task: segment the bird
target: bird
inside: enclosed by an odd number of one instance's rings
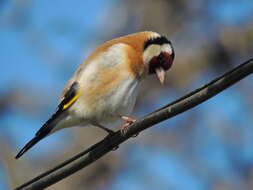
[[[143,31],[116,38],[108,41],[97,47],[77,69],[65,86],[60,96],[60,100],[55,112],[52,115],[37,132],[34,137],[22,148],[15,158],[17,159],[41,140],[59,130],[65,128],[77,126],[93,126],[101,128],[110,134],[115,132],[108,128],[107,125],[120,120],[126,123],[122,125],[122,129],[126,128],[135,121],[130,115],[133,109],[141,82],[149,75],[156,75],[160,82],[164,83],[166,73],[171,67],[173,63],[175,55],[174,49],[171,42],[163,35],[156,32],[148,31]]]

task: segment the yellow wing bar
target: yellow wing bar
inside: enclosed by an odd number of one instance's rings
[[[80,94],[76,94],[72,99],[63,106],[63,110],[67,109],[68,108],[79,98]]]

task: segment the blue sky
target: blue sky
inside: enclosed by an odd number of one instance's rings
[[[34,117],[19,110],[11,109],[5,117],[1,119],[2,126],[8,126],[8,129],[0,129],[8,132],[15,141],[15,149],[19,148],[25,144],[53,111],[57,103],[57,95],[76,67],[80,64],[96,41],[96,37],[103,34],[105,24],[101,23],[101,17],[105,14],[109,7],[120,2],[111,0],[103,0],[97,1],[91,0],[70,2],[65,0],[41,1],[32,1],[28,4],[20,4],[16,1],[7,1],[2,9],[0,20],[0,57],[2,72],[0,78],[0,92],[6,92],[10,89],[17,86],[26,87],[25,92],[31,89],[31,93],[44,93],[46,98],[49,98],[40,116]],[[245,149],[235,151],[240,153],[238,157],[242,163],[252,163],[253,152],[251,147],[253,138],[250,134],[250,126],[252,122],[247,105],[242,99],[236,87],[225,92],[202,105],[202,109],[209,110],[200,118],[199,125],[194,132],[196,142],[200,141],[203,143],[196,143],[194,149],[201,160],[213,170],[225,175],[234,174],[233,162],[229,159],[229,147],[215,134],[201,127],[211,121],[214,125],[221,122],[221,118],[227,118],[227,123],[232,123],[236,126],[244,126],[245,132]],[[206,189],[209,182],[206,178],[195,175],[186,164],[184,160],[180,160],[173,151],[162,148],[155,151],[151,148],[139,146],[129,152],[129,159],[126,166],[144,161],[143,170],[136,173],[134,169],[122,168],[125,172],[116,177],[115,183],[111,185],[113,189],[149,189],[141,183],[145,178],[139,180],[138,176],[145,171],[148,179],[153,175],[160,179],[169,179],[166,183],[162,184],[164,189],[171,187],[176,190],[187,189],[197,190]],[[253,4],[252,0],[232,1],[227,0],[223,1],[216,0],[207,5],[210,16],[214,18],[218,26],[225,24],[233,26],[239,26],[248,22],[252,17]],[[53,146],[49,147],[50,144],[56,144],[57,150],[64,148],[65,143],[58,143],[61,138],[72,138],[68,132],[61,132],[40,143],[29,155],[36,157],[54,152]],[[0,172],[0,189],[6,189],[4,174]],[[167,121],[174,126],[188,115]],[[206,81],[211,78],[204,74],[200,77],[200,81]],[[139,113],[147,113],[147,109],[153,110],[153,107],[140,109]],[[19,16],[15,18],[13,14],[16,9],[23,6],[18,12]],[[159,104],[167,103],[169,97],[165,96]],[[171,99],[177,97],[177,93],[169,95]],[[231,102],[226,107],[221,105],[226,101]],[[213,112],[217,112],[217,118],[212,118]],[[152,157],[148,160],[144,159],[152,153]],[[208,136],[201,136],[208,131]],[[150,185],[159,183],[155,180]],[[243,112],[242,117],[236,117]],[[157,163],[156,168],[151,163]],[[150,106],[158,106],[150,104]],[[124,180],[128,177],[128,181]]]

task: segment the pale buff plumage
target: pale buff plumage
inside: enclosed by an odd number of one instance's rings
[[[70,108],[70,112],[74,112],[73,115],[78,115],[86,120],[81,124],[78,119],[72,122],[74,123],[69,122],[65,125],[62,124],[55,128],[55,131],[63,127],[71,125],[85,125],[92,122],[102,125],[106,125],[120,118],[121,115],[129,115],[131,112],[136,100],[137,93],[135,89],[139,84],[141,78],[145,73],[145,67],[142,56],[144,42],[148,39],[158,36],[159,34],[152,32],[140,32],[108,41],[97,48],[77,70],[71,80],[67,84],[63,92],[61,97],[65,97],[63,96],[74,81],[80,81],[80,86],[79,90],[80,96],[77,102]],[[117,89],[118,86],[124,86],[125,84],[124,93]],[[118,91],[115,93],[115,88]],[[114,96],[110,97],[112,93]]]
[[[159,34],[154,32],[144,31],[146,32],[141,32],[128,35],[121,37],[108,41],[96,48],[94,52],[82,63],[76,71],[73,76],[68,82],[65,87],[61,95],[61,99],[73,82],[77,80],[80,74],[84,69],[87,64],[89,64],[101,54],[105,53],[111,46],[120,43],[127,45],[123,47],[126,51],[128,61],[126,62],[130,71],[129,73],[138,77],[141,75],[144,69],[144,65],[142,57],[143,45],[146,40],[154,37],[159,36]]]
[[[132,118],[124,117],[130,115],[134,106],[138,92],[138,88],[141,80],[148,74],[156,73],[161,83],[164,80],[165,70],[168,70],[172,63],[174,58],[174,52],[170,42],[159,34],[154,32],[139,32],[108,41],[96,48],[90,56],[81,64],[72,77],[67,83],[61,95],[61,101],[56,112],[53,115],[42,127],[36,134],[34,138],[20,151],[16,158],[18,158],[40,140],[58,130],[63,128],[75,126],[86,126],[91,125],[98,126],[112,133],[112,131],[106,128],[112,123],[118,120],[122,119],[132,123]],[[146,48],[144,46],[146,42]]]

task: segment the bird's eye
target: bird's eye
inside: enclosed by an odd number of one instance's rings
[[[158,61],[162,61],[163,57],[163,54],[161,52],[158,57],[157,56]]]

